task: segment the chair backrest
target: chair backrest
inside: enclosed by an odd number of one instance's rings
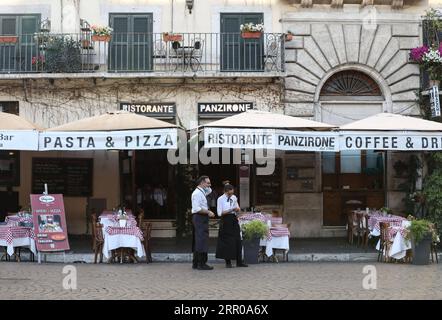
[[[102,228],[103,228],[103,224],[96,222],[95,225],[95,240],[100,242],[104,241],[103,233]]]
[[[194,55],[192,56],[202,56],[203,48],[204,44],[204,40],[199,38],[194,38],[192,42],[192,45],[194,49],[192,54]]]
[[[140,228],[143,234],[143,236],[145,240],[149,240],[151,238],[152,224],[152,223],[148,221],[144,221],[140,224]]]
[[[95,238],[95,225],[97,222],[97,216],[94,210],[91,210],[91,219],[90,224],[91,222],[91,227],[92,237]]]
[[[154,49],[154,55],[159,56],[164,56],[166,53],[166,46],[163,40],[159,39],[157,40],[155,40]]]
[[[389,223],[385,222],[381,222],[379,223],[380,227],[380,237],[381,241],[387,241],[388,239],[388,229],[390,225]]]
[[[144,209],[140,208],[139,211],[137,218],[138,227],[139,226],[141,226],[143,222],[144,218]]]

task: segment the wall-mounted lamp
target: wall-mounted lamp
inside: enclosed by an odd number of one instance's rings
[[[192,11],[194,4],[194,0],[186,0],[186,6],[189,11],[190,15],[192,12]]]

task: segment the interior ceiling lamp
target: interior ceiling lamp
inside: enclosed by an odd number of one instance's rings
[[[190,15],[192,12],[192,11],[194,4],[194,0],[186,0],[186,6],[189,11]]]

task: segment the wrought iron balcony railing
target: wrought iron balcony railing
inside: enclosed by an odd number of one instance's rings
[[[284,34],[267,33],[246,35],[239,33],[179,33],[175,34],[155,33],[115,33],[108,37],[95,37],[89,32],[74,34],[58,34],[48,33],[26,34],[14,36],[0,36],[0,73],[59,73],[134,72],[168,74],[209,74],[226,72],[231,73],[257,72],[278,73],[284,72]]]

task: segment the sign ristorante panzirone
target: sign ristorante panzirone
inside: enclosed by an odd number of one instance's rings
[[[154,103],[136,103],[120,102],[120,110],[128,111],[129,112],[148,116],[160,118],[171,118],[175,117],[176,113],[176,103],[166,103],[162,102]]]
[[[253,102],[233,102],[229,103],[219,102],[209,102],[205,103],[198,103],[198,116],[224,116],[237,113],[245,112],[248,110],[252,110],[254,105]]]

